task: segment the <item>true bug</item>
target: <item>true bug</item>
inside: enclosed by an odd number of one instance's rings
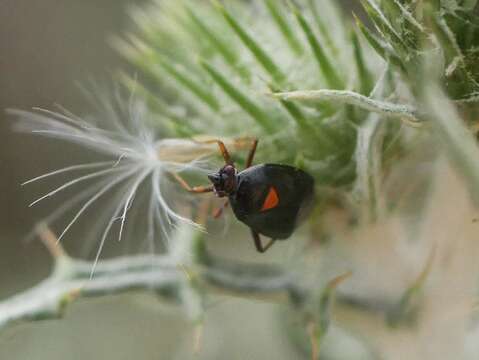
[[[207,143],[217,143],[225,161],[225,165],[217,172],[207,175],[212,184],[208,186],[191,187],[177,174],[173,174],[179,183],[187,190],[194,193],[214,192],[218,197],[228,197],[228,201],[224,203],[223,208],[230,204],[237,219],[241,221],[250,227],[257,251],[264,253],[275,241],[289,238],[300,221],[308,215],[313,203],[314,195],[314,180],[312,176],[297,168],[286,165],[268,163],[251,166],[258,143],[258,139],[252,139],[252,145],[243,171],[238,172],[223,142],[219,140],[204,141]],[[272,238],[264,247],[261,241],[260,234]],[[216,217],[222,212],[220,207]]]

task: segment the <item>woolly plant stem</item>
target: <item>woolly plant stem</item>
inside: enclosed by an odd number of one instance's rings
[[[397,104],[373,99],[355,92],[344,90],[329,90],[324,89],[320,90],[311,90],[284,92],[274,93],[273,96],[282,100],[299,101],[312,103],[324,101],[339,103],[344,103],[356,106],[365,110],[377,113],[386,117],[401,118],[413,123],[420,123],[418,116],[417,110],[411,106]]]
[[[61,317],[67,305],[79,297],[93,297],[121,293],[131,290],[148,290],[157,292],[180,302],[181,287],[192,280],[212,288],[219,293],[232,294],[270,301],[284,301],[290,299],[300,301],[303,297],[303,291],[291,275],[274,266],[243,264],[239,264],[216,260],[206,255],[203,248],[197,247],[193,256],[204,262],[189,267],[177,254],[159,255],[142,255],[116,258],[112,260],[104,260],[97,263],[94,276],[90,279],[90,272],[95,263],[72,258],[67,255],[49,230],[43,230],[41,237],[56,263],[49,277],[34,287],[0,302],[0,330],[9,324],[23,320],[30,321]]]

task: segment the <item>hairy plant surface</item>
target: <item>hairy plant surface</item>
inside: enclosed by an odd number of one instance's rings
[[[449,359],[478,358],[477,327],[474,318],[479,249],[474,240],[474,218],[479,197],[479,155],[476,136],[479,126],[479,12],[476,0],[362,0],[368,24],[357,18],[355,22],[332,1],[194,1],[157,1],[131,11],[135,27],[113,39],[113,44],[138,72],[135,77],[118,70],[118,79],[124,89],[98,95],[99,113],[81,117],[68,113],[14,111],[19,129],[72,142],[100,153],[106,160],[76,165],[39,176],[33,182],[64,173],[81,174],[38,199],[33,204],[80,183],[91,184],[47,219],[51,224],[68,209],[79,208],[69,223],[59,233],[58,242],[84,213],[98,203],[107,210],[95,259],[92,263],[70,258],[52,244],[50,232],[41,231],[57,261],[54,273],[46,282],[26,293],[0,303],[0,326],[18,320],[56,316],[73,297],[101,295],[133,288],[150,288],[181,303],[194,323],[200,324],[213,289],[239,296],[286,300],[283,324],[302,355],[325,358]],[[205,182],[207,172],[221,165],[216,147],[201,141],[221,138],[226,143],[240,169],[252,137],[260,139],[255,161],[288,164],[304,169],[316,179],[316,206],[305,231],[294,234],[295,261],[278,261],[273,265],[256,265],[219,258],[208,245],[208,230],[214,227],[205,217],[210,204],[185,192],[171,175],[178,172],[193,184]],[[145,238],[160,255],[143,255],[106,261],[100,259],[103,246],[116,224],[121,239],[130,211],[143,206]],[[42,302],[31,299],[43,291],[52,296]],[[448,206],[448,190],[453,189],[455,205]],[[100,203],[103,195],[111,193],[111,201]]]

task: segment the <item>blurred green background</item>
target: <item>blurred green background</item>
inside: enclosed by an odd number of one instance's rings
[[[117,54],[108,44],[109,35],[121,33],[129,24],[126,8],[131,1],[121,0],[96,0],[74,1],[46,0],[41,1],[15,0],[1,0],[0,6],[0,166],[0,298],[4,298],[33,285],[45,277],[50,269],[51,259],[38,241],[26,241],[26,236],[36,222],[58,206],[58,202],[47,202],[35,208],[28,208],[28,203],[55,184],[48,182],[22,188],[21,182],[50,170],[85,161],[85,154],[79,154],[75,147],[37,137],[14,133],[10,130],[13,119],[8,117],[3,110],[7,108],[31,109],[36,106],[53,110],[55,102],[80,115],[87,106],[76,85],[92,78],[99,83],[111,81],[111,72],[119,66],[125,66]],[[158,303],[153,296],[146,294],[135,294],[77,302],[68,309],[65,319],[16,325],[0,333],[0,359],[26,360],[57,359],[262,359],[293,359],[301,357],[291,349],[277,316],[279,309],[275,306],[230,298],[221,299],[208,310],[204,333],[203,349],[198,356],[193,356],[193,329],[178,309]],[[81,249],[81,238],[66,244],[69,249]],[[243,241],[239,247],[250,250],[250,243]],[[121,253],[121,246],[116,243],[116,252]],[[75,231],[69,238],[75,239]]]

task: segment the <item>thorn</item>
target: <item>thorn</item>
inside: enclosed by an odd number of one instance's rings
[[[202,341],[203,335],[203,327],[204,329],[203,323],[199,323],[199,324],[195,326],[194,333],[193,338],[194,336],[193,347],[193,351],[194,355],[198,355],[201,350]]]
[[[347,279],[352,276],[352,271],[347,271],[347,272],[334,278],[328,283],[327,287],[329,290],[333,290],[341,283]]]
[[[431,252],[428,257],[426,261],[426,263],[423,269],[413,283],[412,288],[418,288],[422,286],[430,272],[435,259],[437,248],[437,243],[435,242],[432,247]]]
[[[392,308],[387,316],[389,324],[394,327],[407,322],[415,321],[417,317],[417,312],[421,304],[420,302],[421,298],[421,293],[434,262],[437,249],[437,243],[433,243],[430,253],[423,268],[408,288],[404,292],[396,306]]]
[[[287,97],[287,93],[283,92],[277,92],[271,91],[269,92],[265,92],[264,95],[273,98],[281,100],[288,100]]]
[[[80,297],[81,293],[81,288],[77,288],[67,292],[60,300],[58,312],[58,316],[62,317],[64,313],[67,306]]]
[[[316,328],[316,324],[312,321],[307,325],[307,330],[309,337],[311,345],[311,359],[313,360],[317,360],[319,357],[319,348],[317,340]]]
[[[48,226],[44,223],[39,223],[36,227],[35,231],[53,258],[58,259],[58,258],[67,257],[67,255],[60,243],[58,238]]]
[[[263,95],[274,99],[278,99],[281,100],[277,94],[276,92],[270,91],[266,91],[262,93],[264,94]]]
[[[193,280],[193,276],[189,270],[188,270],[184,264],[179,264],[178,267],[182,270],[185,275],[186,279],[187,277],[188,282],[191,282]]]
[[[75,289],[74,289],[70,291],[67,295],[68,297],[68,301],[71,302],[72,302],[79,298],[81,294],[82,290],[80,287]]]

